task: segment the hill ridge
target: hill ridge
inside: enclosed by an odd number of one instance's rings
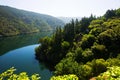
[[[53,30],[58,26],[64,26],[64,22],[57,18],[49,15],[38,13],[30,11],[28,11],[24,10],[11,7],[7,6],[4,6],[0,5],[0,29],[1,27],[0,34],[2,36],[9,36],[21,34],[31,33],[41,31],[46,31]]]

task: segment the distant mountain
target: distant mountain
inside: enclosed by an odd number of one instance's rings
[[[57,18],[47,15],[37,13],[28,11],[26,11],[14,8],[6,6],[0,6],[0,36],[8,36],[22,34],[31,33],[40,31],[44,31],[53,30],[58,26],[64,26],[64,22],[61,20]]]
[[[73,19],[74,20],[79,19],[77,20],[81,20],[81,17],[57,17],[65,23],[71,23],[69,22]]]

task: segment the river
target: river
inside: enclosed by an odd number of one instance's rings
[[[42,63],[39,63],[35,58],[35,48],[41,44],[38,44],[39,39],[46,36],[49,36],[53,33],[51,32],[42,32],[40,33],[36,33],[24,35],[15,36],[11,37],[8,37],[0,38],[0,73],[1,73],[8,69],[12,67],[15,67],[17,69],[16,73],[24,72],[24,71],[28,73],[30,75],[32,75],[34,73],[40,74],[41,80],[50,80],[48,79],[52,76],[52,72]]]

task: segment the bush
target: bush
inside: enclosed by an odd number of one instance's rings
[[[50,77],[52,78],[49,80],[78,80],[78,77],[77,76],[73,74],[69,74],[69,75],[57,76]]]
[[[120,80],[120,67],[116,66],[112,66],[114,67],[108,67],[108,70],[106,72],[102,73],[98,76],[97,75],[96,80]]]
[[[14,74],[14,70],[15,71],[17,70],[13,67],[0,74],[0,80],[40,80],[40,78],[38,74],[34,74],[30,76],[28,76],[26,72],[22,72],[19,74]]]

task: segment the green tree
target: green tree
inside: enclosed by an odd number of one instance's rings
[[[113,10],[108,10],[105,14],[104,16],[106,19],[111,18],[115,16],[115,11]]]
[[[90,49],[85,49],[82,54],[82,62],[86,63],[86,62],[90,61],[94,58],[93,53]]]
[[[90,34],[86,35],[84,35],[81,41],[81,45],[82,49],[90,48],[93,44],[95,40],[95,36]]]
[[[76,74],[78,71],[78,63],[75,61],[74,60],[72,57],[67,57],[69,58],[66,58],[60,61],[60,63],[58,63],[55,67],[56,71],[55,72],[56,75],[69,74]]]
[[[103,59],[95,59],[97,60],[92,60],[92,61],[91,64],[92,62],[91,68],[92,66],[92,76],[96,76],[103,72],[105,72],[107,69],[108,63]]]
[[[108,59],[109,57],[109,55],[105,46],[103,45],[95,44],[97,45],[92,46],[92,51],[95,59],[96,58],[101,58]]]

